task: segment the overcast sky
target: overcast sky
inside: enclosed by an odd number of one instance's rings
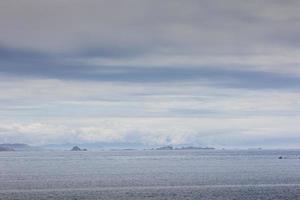
[[[300,7],[300,1],[296,0],[223,0],[83,0],[1,0],[0,5],[0,143],[9,142],[23,142],[37,145],[55,143],[125,142],[152,145],[192,145],[226,147],[248,147],[293,148],[300,147]]]

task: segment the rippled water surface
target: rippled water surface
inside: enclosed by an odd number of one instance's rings
[[[42,152],[0,152],[0,199],[134,199],[266,199],[300,199],[300,151],[217,151],[200,150],[196,151],[113,151],[83,152],[56,151]],[[286,159],[277,159],[281,155]]]

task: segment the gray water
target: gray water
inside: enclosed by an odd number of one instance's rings
[[[0,152],[0,199],[105,199],[213,199],[300,199],[300,151],[293,150],[277,151],[272,150],[256,151],[220,151],[216,150],[174,151],[152,151],[113,151],[83,152],[56,151],[42,152]],[[287,159],[277,159],[282,155]]]

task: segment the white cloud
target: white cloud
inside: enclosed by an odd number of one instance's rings
[[[45,121],[37,123],[25,123],[7,122],[1,121],[0,126],[0,137],[2,141],[12,142],[16,141],[23,142],[29,142],[33,144],[79,142],[83,143],[98,142],[117,142],[115,143],[125,142],[140,143],[150,145],[162,145],[171,144],[175,145],[188,144],[222,147],[247,146],[247,141],[249,146],[256,146],[289,147],[296,144],[298,139],[300,139],[298,134],[300,130],[298,125],[299,117],[248,117],[246,118],[88,118],[75,119],[63,118],[55,118]],[[291,138],[290,143],[281,142],[283,138]],[[271,145],[268,140],[272,141]]]

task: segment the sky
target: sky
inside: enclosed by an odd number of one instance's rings
[[[155,146],[166,145],[179,145],[212,146],[220,148],[300,148],[300,11],[300,0],[225,0],[142,0],[1,0],[0,5],[0,143],[19,142],[36,145],[72,143],[136,143]]]

